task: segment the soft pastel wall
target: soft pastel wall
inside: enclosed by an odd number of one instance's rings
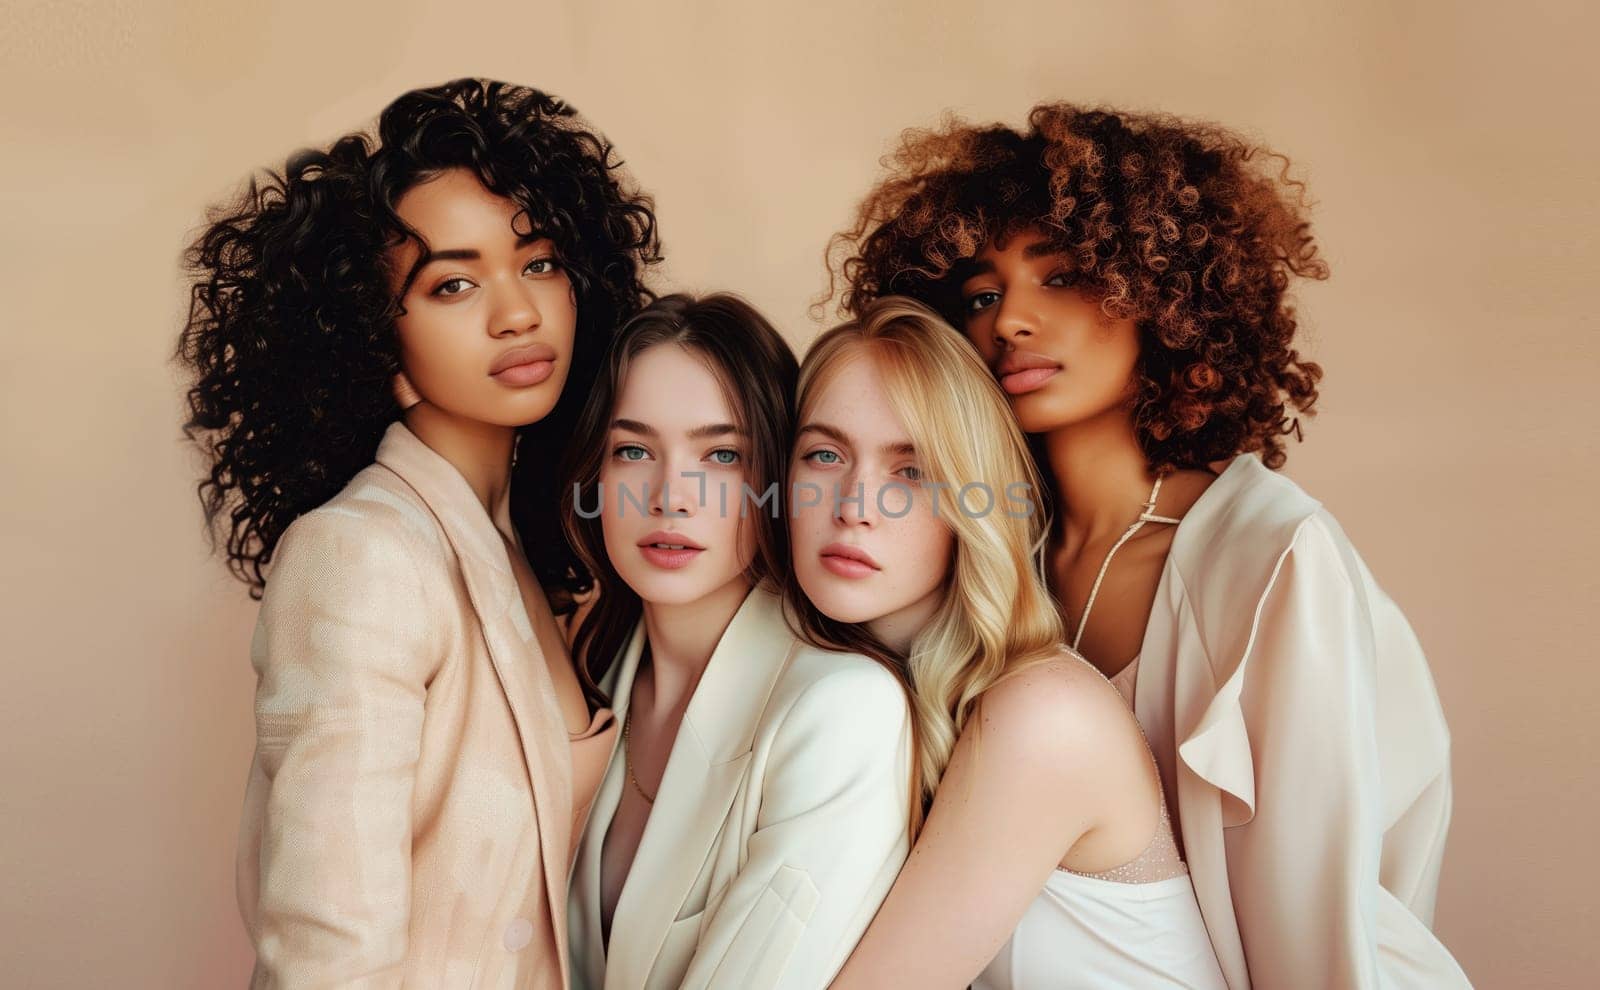
[[[799,348],[817,331],[805,309],[823,283],[819,257],[901,127],[935,122],[942,110],[1015,121],[1041,97],[1101,101],[1221,119],[1290,153],[1319,203],[1314,218],[1335,277],[1303,292],[1311,353],[1328,371],[1321,410],[1289,470],[1336,512],[1428,648],[1455,738],[1457,801],[1436,927],[1480,986],[1593,986],[1596,793],[1592,787],[1597,531],[1588,501],[1597,478],[1591,429],[1596,329],[1586,276],[1600,264],[1596,242],[1594,16],[1584,4],[1328,3],[660,3],[334,4],[4,0],[0,57],[7,101],[0,130],[0,260],[7,349],[0,370],[5,676],[0,757],[0,971],[16,986],[208,987],[239,984],[249,957],[232,899],[232,848],[251,740],[248,644],[254,607],[205,550],[191,486],[196,466],[178,439],[179,385],[167,361],[183,306],[177,255],[205,209],[256,167],[365,123],[400,90],[473,73],[529,83],[565,95],[605,129],[658,200],[672,286],[737,289],[768,310]]]

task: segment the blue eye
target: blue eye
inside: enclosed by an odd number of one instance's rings
[[[829,464],[838,463],[842,460],[836,452],[829,450],[817,450],[805,455],[802,459],[809,462],[821,464],[824,463]],[[832,458],[832,460],[821,460],[825,457]]]
[[[634,444],[626,444],[618,447],[613,454],[618,460],[636,462],[647,458],[648,454],[644,448]],[[632,456],[636,454],[640,456]]]
[[[740,461],[740,455],[738,451],[732,449],[724,448],[713,451],[710,455],[718,465],[729,466],[736,464]],[[723,455],[727,455],[725,460]]]

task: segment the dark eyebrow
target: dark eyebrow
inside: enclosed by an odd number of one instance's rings
[[[979,275],[994,272],[994,264],[991,260],[965,259],[955,266],[953,282],[959,284]]]
[[[420,257],[415,267],[419,269],[432,262],[444,260],[480,260],[481,254],[477,249],[442,249],[437,251],[425,250]],[[519,235],[515,246],[519,249],[538,241],[548,239],[547,234],[536,231],[528,234]]]
[[[853,448],[853,446],[845,434],[837,428],[827,424],[813,421],[804,425],[797,433],[797,437],[809,431],[820,433],[843,446]],[[901,442],[882,445],[881,452],[891,455],[915,455],[915,446],[908,442]]]
[[[698,426],[689,431],[688,436],[691,440],[697,440],[715,437],[730,436],[745,437],[745,432],[733,424],[722,423]],[[650,437],[659,437],[658,431],[647,424],[630,419],[618,418],[612,421],[611,428],[631,432]]]
[[[994,273],[995,267],[991,260],[971,258],[962,260],[954,268],[955,282],[960,283],[982,274]],[[1068,253],[1049,240],[1039,240],[1024,247],[1024,258],[1030,261],[1045,257],[1064,256]]]
[[[730,423],[719,423],[699,426],[690,430],[688,434],[689,439],[694,440],[731,436],[743,438],[745,433],[735,425]]]
[[[481,253],[475,249],[442,249],[437,251],[429,250],[423,243],[423,249],[407,273],[402,283],[401,296],[409,292],[419,273],[429,264],[436,261],[453,260],[477,261],[481,259]],[[546,232],[536,230],[526,234],[518,234],[515,246],[518,250],[538,241],[550,239]]]

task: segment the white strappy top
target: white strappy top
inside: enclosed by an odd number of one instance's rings
[[[1059,868],[1053,871],[1002,949],[972,984],[973,990],[1038,990],[1061,988],[1175,987],[1228,990],[1204,923],[1188,871],[1177,849],[1166,801],[1162,795],[1158,825],[1148,847],[1132,861],[1100,874],[1083,874]],[[1074,658],[1100,672],[1075,651],[1112,554],[1145,522],[1178,522],[1152,513],[1160,487],[1159,478],[1140,517],[1114,546],[1100,569],[1074,636]],[[1132,708],[1138,656],[1113,678],[1107,678]]]
[[[1105,873],[1089,875],[1058,868],[1053,871],[1002,949],[972,984],[973,990],[1033,990],[1166,987],[1228,990],[1206,929],[1186,866],[1178,855],[1164,798],[1158,826],[1149,846],[1132,861]]]
[[[1123,697],[1130,709],[1134,708],[1137,673],[1140,659],[1137,654],[1123,669],[1109,679],[1111,683]]]

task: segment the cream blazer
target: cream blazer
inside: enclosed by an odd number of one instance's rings
[[[626,785],[620,743],[599,789],[575,864],[569,906],[574,986],[610,990],[697,988],[816,990],[827,986],[871,921],[909,852],[910,716],[903,692],[893,675],[862,655],[821,651],[798,641],[784,622],[781,599],[761,587],[749,594],[720,639],[684,715],[653,808],[614,913],[608,953],[600,925],[600,862],[604,838]],[[624,719],[644,643],[643,622],[603,681],[618,719]]]
[[[292,523],[276,550],[252,644],[257,742],[242,818],[237,877],[241,911],[257,954],[253,987],[565,987],[565,889],[571,837],[571,762],[563,716],[500,536],[511,527],[504,510],[496,526],[454,467],[397,421],[385,433],[373,463],[335,497]]]
[[[1443,988],[1469,985],[1464,974],[1430,929],[1451,807],[1449,735],[1427,662],[1405,618],[1378,585],[1334,519],[1294,483],[1247,454],[1236,458],[1187,513],[1174,536],[1140,654],[1134,706],[1158,759],[1164,784],[1174,804],[1197,898],[1230,988]]]

